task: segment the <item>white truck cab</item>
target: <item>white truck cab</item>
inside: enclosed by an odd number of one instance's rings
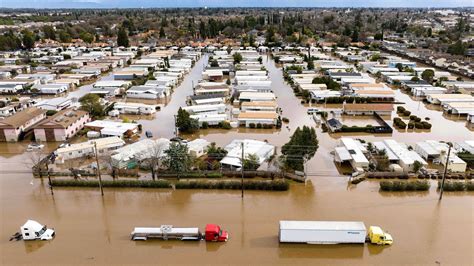
[[[22,236],[24,240],[50,240],[54,238],[55,232],[53,229],[50,229],[34,220],[28,220],[20,229]]]

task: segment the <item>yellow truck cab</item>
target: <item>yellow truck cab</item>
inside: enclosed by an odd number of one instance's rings
[[[368,232],[369,239],[372,244],[383,245],[390,245],[393,243],[393,239],[391,235],[383,231],[380,227],[376,226],[370,226],[369,229],[369,234]]]

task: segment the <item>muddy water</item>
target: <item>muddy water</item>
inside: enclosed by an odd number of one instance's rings
[[[0,252],[1,264],[145,264],[263,264],[270,265],[347,264],[351,265],[387,263],[392,264],[432,264],[472,265],[473,207],[472,194],[468,195],[446,193],[442,203],[437,202],[437,192],[413,194],[379,194],[377,181],[364,182],[355,187],[348,187],[345,178],[314,176],[308,184],[293,184],[288,192],[246,192],[243,201],[238,191],[193,191],[106,189],[103,199],[97,189],[56,189],[53,197],[39,179],[32,182],[31,175],[6,173],[2,170],[0,181],[1,222],[0,239]],[[393,246],[383,247],[364,245],[333,245],[327,246],[278,244],[278,221],[283,219],[320,220],[360,220],[368,224],[381,225],[393,235],[395,242]],[[160,241],[134,242],[129,240],[129,234],[135,226],[157,226],[164,224],[202,227],[209,222],[221,224],[232,236],[227,243]],[[8,242],[9,236],[18,230],[20,225],[28,218],[33,218],[55,228],[57,235],[52,242]],[[21,161],[22,156],[1,161],[20,167],[13,162]],[[458,241],[463,238],[468,241]]]
[[[33,180],[28,170],[29,153],[24,153],[27,144],[1,144],[0,149],[0,264],[142,264],[263,264],[270,265],[347,264],[351,265],[370,264],[428,264],[473,265],[474,214],[472,193],[446,193],[442,203],[438,202],[434,182],[431,192],[415,194],[378,193],[378,181],[368,181],[355,186],[347,186],[347,177],[340,176],[330,155],[340,135],[329,135],[318,130],[319,148],[316,155],[308,164],[311,181],[306,184],[292,184],[289,192],[246,192],[243,201],[238,191],[182,191],[126,189],[106,189],[103,199],[97,189],[55,189],[54,198],[41,180]],[[278,244],[278,221],[284,219],[317,220],[360,220],[369,225],[380,225],[394,236],[395,244],[389,247],[362,245],[319,246]],[[283,145],[297,126],[314,124],[288,86],[283,83],[280,70],[264,59],[274,85],[274,90],[284,115],[291,121],[280,130],[271,131],[260,129],[207,130],[190,137],[200,137],[225,145],[235,138],[251,138],[268,141],[277,146]],[[222,244],[199,242],[162,242],[158,241],[136,242],[129,241],[129,234],[135,226],[158,226],[162,224],[203,227],[207,223],[217,223],[229,231],[231,238],[228,243]],[[398,100],[406,102],[406,108],[421,117],[430,116],[434,128],[427,132],[394,133],[383,135],[354,134],[354,137],[370,140],[392,138],[409,143],[425,139],[463,140],[473,137],[462,121],[446,120],[440,112],[413,101],[409,96],[396,92]],[[173,116],[180,106],[185,106],[185,97],[192,93],[191,85],[199,80],[204,60],[200,61],[174,93],[167,106],[152,117],[138,118],[146,130],[152,130],[156,137],[173,137]],[[57,229],[57,237],[51,242],[8,242],[9,236],[18,230],[20,225],[30,217]],[[54,149],[57,144],[47,144],[46,150]]]

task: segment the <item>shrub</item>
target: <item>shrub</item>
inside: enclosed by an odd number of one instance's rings
[[[273,128],[273,125],[269,124],[263,124],[263,128],[265,129],[269,129]]]
[[[415,127],[415,123],[411,122],[409,122],[408,125],[408,129],[413,129]]]
[[[255,123],[249,123],[249,128],[255,128],[256,127]]]
[[[261,129],[262,128],[262,124],[261,123],[257,123],[256,128]]]
[[[466,189],[469,191],[474,191],[474,182],[466,182]]]
[[[431,129],[432,125],[428,122],[425,121],[421,122],[424,129]]]
[[[232,128],[229,122],[227,121],[223,121],[219,123],[219,127],[223,129],[227,129],[227,130]]]
[[[415,128],[418,129],[423,129],[424,128],[422,123],[420,122],[415,122]]]
[[[209,178],[220,178],[222,177],[222,173],[218,172],[210,172],[212,173],[208,173],[207,176]]]
[[[233,189],[241,189],[241,181],[233,180],[222,180],[218,181],[180,181],[175,184],[176,189]],[[244,189],[249,190],[266,190],[281,191],[285,191],[289,189],[289,183],[285,180],[279,179],[277,180],[266,181],[262,180],[248,180],[244,181]]]
[[[415,117],[414,121],[415,119],[415,122],[421,122],[421,118],[417,117]]]
[[[383,191],[425,191],[429,190],[430,186],[429,182],[425,180],[418,180],[414,181],[384,181],[380,182],[380,189]]]
[[[397,109],[397,113],[403,113],[406,109],[402,106],[398,106]]]
[[[47,116],[51,116],[57,113],[57,111],[55,110],[47,110],[46,114]]]
[[[412,120],[414,120],[418,117],[415,115],[410,115],[409,119]]]
[[[108,180],[102,180],[102,187],[130,187],[153,188],[171,188],[171,182],[164,180],[159,180],[155,181],[151,180],[114,180],[116,181]],[[77,180],[73,179],[69,180],[58,179],[54,179],[50,181],[52,186],[63,187],[99,187],[99,180]]]
[[[201,126],[203,129],[207,129],[209,126],[208,122],[203,122]]]
[[[282,120],[284,123],[289,123],[289,119],[287,117],[283,117]]]
[[[406,109],[403,113],[404,116],[410,116],[411,112],[407,110]]]

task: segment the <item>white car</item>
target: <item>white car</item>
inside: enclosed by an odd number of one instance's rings
[[[28,145],[27,150],[27,151],[40,150],[44,148],[44,144],[32,143]]]
[[[309,115],[314,114],[320,111],[318,110],[320,109],[314,108],[308,108],[307,111],[308,116]]]

